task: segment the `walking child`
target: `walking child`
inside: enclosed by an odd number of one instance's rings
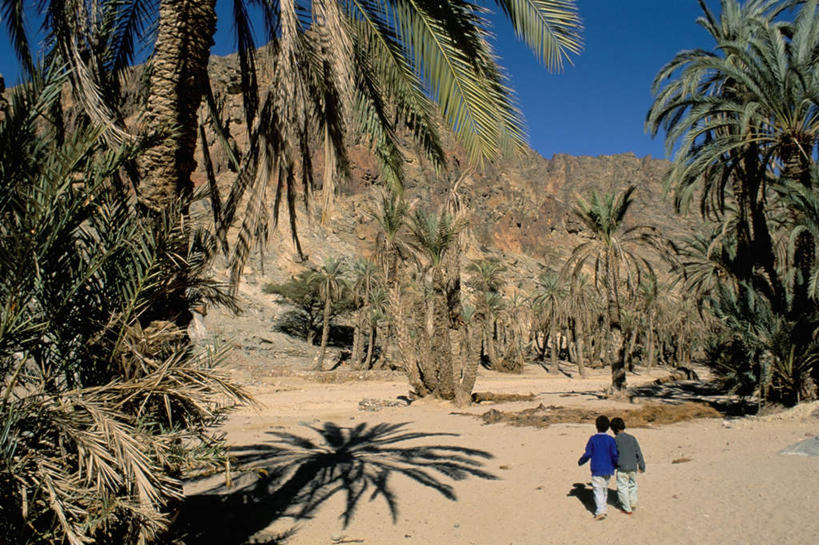
[[[615,435],[615,442],[619,453],[616,477],[618,496],[622,511],[630,516],[637,505],[638,500],[636,475],[638,468],[641,473],[645,471],[645,462],[638,442],[635,437],[625,432],[626,426],[622,418],[617,417],[611,420],[611,428]]]
[[[598,433],[589,438],[584,453],[578,461],[578,465],[582,465],[591,460],[592,485],[594,493],[595,507],[595,520],[604,520],[607,514],[608,484],[618,462],[618,452],[614,438],[606,433],[610,424],[608,417],[602,415],[597,417],[595,424]]]

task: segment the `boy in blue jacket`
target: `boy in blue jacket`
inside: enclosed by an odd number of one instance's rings
[[[598,433],[594,434],[588,441],[584,453],[578,461],[578,465],[582,465],[591,459],[592,484],[596,508],[594,520],[602,520],[606,518],[607,512],[608,487],[609,481],[616,468],[618,460],[618,452],[614,438],[606,433],[610,424],[608,417],[602,415],[597,418],[595,423]]]

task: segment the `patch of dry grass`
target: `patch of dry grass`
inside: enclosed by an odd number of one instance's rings
[[[327,384],[341,384],[351,382],[393,380],[404,375],[402,372],[389,370],[360,370],[338,369],[330,371],[321,371],[298,373],[299,375],[312,382]]]
[[[486,424],[503,423],[516,426],[526,426],[544,428],[552,424],[563,423],[587,423],[592,424],[601,412],[593,410],[539,404],[539,406],[517,412],[504,412],[494,409],[477,416]],[[698,403],[689,402],[678,405],[658,404],[647,404],[635,409],[608,411],[610,417],[618,416],[624,419],[628,427],[648,427],[674,423],[701,418],[722,418],[721,414],[710,406]]]
[[[497,403],[526,401],[532,401],[537,397],[532,393],[526,394],[504,393],[482,392],[474,392],[472,395],[472,401],[475,403],[490,402]]]

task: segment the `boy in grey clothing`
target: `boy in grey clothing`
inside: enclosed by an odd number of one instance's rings
[[[625,514],[630,515],[637,505],[637,486],[636,475],[638,468],[641,473],[645,471],[645,462],[638,442],[635,437],[625,432],[626,425],[621,418],[617,417],[611,420],[611,428],[615,435],[615,442],[619,453],[616,477],[618,496],[622,510]]]

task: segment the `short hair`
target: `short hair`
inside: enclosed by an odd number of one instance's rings
[[[608,417],[604,415],[601,415],[596,418],[595,424],[598,432],[603,433],[607,431],[610,425]]]
[[[610,425],[613,431],[616,432],[622,431],[626,429],[625,421],[620,417],[616,417],[611,420]]]

